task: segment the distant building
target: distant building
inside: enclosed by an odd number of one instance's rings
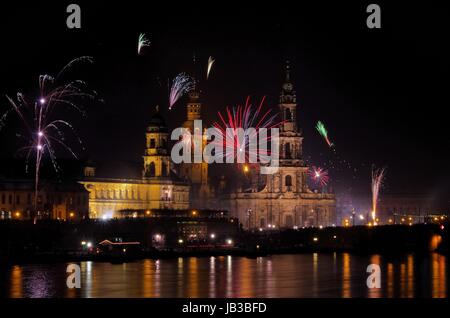
[[[97,244],[97,252],[98,252],[110,255],[129,255],[134,253],[138,253],[141,251],[142,247],[140,242],[125,242],[120,238],[115,238],[111,240],[106,239],[102,241]]]
[[[279,144],[279,151],[280,155],[278,172],[266,176],[265,185],[260,189],[254,187],[248,191],[239,191],[231,195],[228,202],[233,216],[238,217],[245,228],[284,228],[318,226],[333,226],[336,222],[336,204],[335,195],[330,193],[318,193],[309,189],[307,182],[307,174],[308,168],[303,159],[302,148],[303,136],[297,125],[297,107],[296,94],[290,79],[290,71],[288,63],[286,73],[286,80],[282,88],[279,106],[283,122],[280,133]]]
[[[441,216],[446,215],[447,212],[436,207],[432,197],[422,194],[407,194],[381,193],[377,204],[376,217],[379,224],[407,224],[424,223],[437,217],[439,220]],[[351,219],[351,211],[355,211],[356,219],[355,224],[365,224],[371,221],[372,201],[370,194],[353,195],[351,200],[346,200],[345,205],[342,199],[340,206],[342,213],[342,221]]]
[[[158,109],[151,119],[146,132],[146,146],[143,158],[144,166],[141,179],[125,179],[103,178],[96,177],[94,167],[85,167],[85,177],[80,182],[89,192],[89,214],[91,218],[107,218],[120,217],[117,211],[128,209],[139,209],[143,210],[156,209],[189,209],[189,185],[178,177],[172,170],[170,156],[168,149],[168,128]]]
[[[0,219],[34,219],[48,219],[71,220],[83,219],[88,218],[89,193],[79,183],[64,183],[41,181],[36,199],[35,194],[35,185],[34,180],[0,180]]]
[[[120,211],[121,216],[101,223],[101,230],[97,222],[80,224],[79,230],[90,235],[80,237],[83,243],[92,242],[102,242],[103,248],[112,249],[128,248],[123,246],[132,242],[137,248],[139,243],[142,248],[171,249],[186,249],[194,247],[210,248],[214,246],[231,247],[238,241],[240,234],[240,229],[238,220],[227,215],[226,211],[212,210],[189,210],[153,209],[148,214],[146,210],[130,210]]]

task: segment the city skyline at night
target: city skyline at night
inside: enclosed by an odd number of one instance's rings
[[[318,313],[325,306],[336,311],[351,298],[388,298],[391,303],[401,298],[415,298],[406,307],[425,298],[427,310],[449,296],[450,160],[447,107],[450,64],[448,40],[448,9],[441,5],[359,1],[330,3],[316,2],[264,4],[260,2],[161,3],[139,2],[116,3],[97,1],[12,3],[1,10],[0,27],[3,54],[0,69],[0,298],[60,298],[54,302],[72,306],[71,297],[83,302],[88,298],[121,298],[101,304],[103,310],[134,310],[135,297],[168,315],[281,314],[282,309],[309,312],[302,302],[311,302]],[[379,311],[384,303],[364,299],[364,310]]]
[[[426,51],[414,44],[422,39],[421,32],[415,40],[397,24],[386,30],[367,30],[359,17],[349,14],[344,22],[332,13],[333,6],[323,10],[316,19],[305,17],[307,11],[317,12],[318,8],[312,6],[300,11],[297,19],[288,13],[275,11],[270,20],[268,11],[260,12],[261,19],[250,15],[232,26],[217,22],[209,32],[194,17],[181,32],[176,23],[165,25],[150,19],[149,26],[139,19],[120,28],[107,20],[117,12],[112,7],[94,21],[89,15],[90,10],[82,17],[87,26],[79,31],[62,28],[50,29],[61,21],[53,17],[59,6],[53,6],[35,16],[48,15],[35,32],[45,32],[47,37],[35,37],[28,33],[28,42],[19,42],[12,36],[9,54],[24,57],[19,59],[3,59],[12,63],[4,77],[9,79],[2,87],[2,95],[12,95],[18,90],[32,92],[37,74],[56,71],[69,60],[81,55],[94,56],[95,64],[82,70],[91,86],[96,89],[105,103],[88,106],[86,119],[79,123],[83,127],[79,130],[86,147],[80,154],[98,161],[138,161],[143,141],[142,134],[154,108],[158,103],[172,130],[184,116],[183,100],[169,112],[167,108],[167,80],[182,72],[192,72],[192,54],[197,56],[197,69],[206,75],[207,58],[214,55],[215,61],[209,80],[202,78],[201,87],[205,105],[204,118],[211,124],[225,107],[242,104],[248,95],[257,99],[267,95],[267,106],[277,111],[277,84],[283,81],[281,70],[286,60],[290,60],[299,102],[298,122],[308,140],[304,145],[310,165],[327,166],[335,186],[343,191],[361,189],[365,183],[369,192],[371,165],[388,166],[387,189],[393,192],[418,192],[441,196],[445,193],[446,168],[438,174],[415,174],[421,167],[443,166],[447,157],[440,104],[437,100],[443,92],[438,82],[433,88],[430,82],[439,79],[440,66],[418,67],[424,63],[441,63],[445,50]],[[325,122],[336,144],[338,157],[328,151],[314,129],[318,120]],[[138,35],[137,29],[146,31],[152,43],[141,55],[136,55],[135,48]],[[2,135],[6,147],[1,156],[13,156],[16,141],[10,133]],[[390,39],[401,34],[407,45],[396,44]],[[395,7],[386,14],[386,23],[393,23],[390,15],[396,12]],[[350,164],[358,173],[349,172],[345,164]],[[29,24],[33,24],[34,15],[26,16]],[[201,11],[191,13],[193,17],[204,16]],[[411,176],[421,182],[413,183],[408,181]],[[436,54],[436,58],[428,58],[425,54]],[[139,14],[132,10],[123,14]],[[429,139],[425,131],[433,132]],[[26,49],[38,46],[39,50]],[[241,14],[247,13],[245,5]]]

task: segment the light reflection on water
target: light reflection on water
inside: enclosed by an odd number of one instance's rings
[[[448,261],[446,257],[438,254],[432,254],[428,257],[421,257],[410,255],[394,258],[389,258],[378,255],[360,256],[344,253],[323,254],[314,252],[313,254],[277,255],[266,257],[250,258],[230,256],[208,257],[194,257],[154,260],[149,259],[131,263],[115,264],[96,262],[81,262],[81,289],[67,289],[66,284],[66,264],[44,264],[14,265],[6,271],[6,280],[1,285],[5,297],[145,297],[149,298],[166,297],[361,297],[436,297],[445,298],[448,294]],[[379,264],[381,268],[381,289],[367,289],[366,282],[368,275],[365,268],[372,263]]]

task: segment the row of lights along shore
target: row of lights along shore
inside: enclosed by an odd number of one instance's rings
[[[401,225],[407,225],[411,226],[416,223],[414,223],[414,217],[405,215],[400,217],[399,222],[394,219],[390,217],[385,225],[394,225],[392,224]],[[441,229],[444,229],[444,225],[440,223],[447,221],[447,215],[440,215],[442,216],[427,217],[432,223],[436,223],[440,224]],[[345,218],[343,222],[344,227],[355,226],[355,220],[356,216],[352,215],[348,218]],[[370,221],[364,224],[358,224],[361,225],[365,225],[370,227],[378,225],[381,225],[379,217],[374,220],[375,221]],[[365,219],[361,213],[359,216],[359,220],[364,221]],[[427,222],[423,222],[423,224],[427,224]]]
[[[232,246],[234,242],[233,241],[231,238],[229,238],[225,240],[226,244],[230,246]],[[215,240],[216,236],[216,234],[212,233],[209,236],[209,237],[211,240]],[[180,244],[184,244],[184,241],[181,237],[179,240],[178,238],[178,243]]]
[[[22,215],[23,214],[19,211],[17,211],[13,214],[14,218],[19,219],[21,219]],[[75,213],[74,212],[70,212],[69,214],[69,218],[72,219],[75,217]],[[59,217],[58,220],[60,220]]]

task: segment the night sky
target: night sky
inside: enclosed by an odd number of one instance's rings
[[[276,108],[283,79],[285,61],[290,59],[292,68],[291,77],[297,93],[299,124],[304,134],[304,153],[309,163],[321,166],[332,160],[336,167],[329,167],[329,173],[337,192],[369,190],[371,164],[388,167],[384,191],[394,193],[421,193],[440,196],[448,204],[449,171],[448,92],[450,55],[448,18],[450,11],[439,4],[399,2],[395,5],[377,1],[382,11],[382,30],[371,30],[366,27],[366,7],[370,2],[364,1],[294,5],[292,1],[279,1],[269,5],[253,2],[244,5],[240,2],[205,2],[195,5],[190,2],[180,7],[173,1],[163,7],[129,1],[120,5],[110,1],[80,2],[83,28],[70,30],[65,26],[67,2],[58,0],[58,4],[18,4],[1,8],[0,33],[2,41],[0,104],[2,112],[7,109],[6,94],[12,96],[18,91],[36,94],[39,74],[54,74],[73,58],[84,55],[94,56],[95,65],[77,68],[76,72],[96,90],[105,102],[86,105],[87,118],[81,120],[77,114],[67,114],[85,143],[86,151],[79,150],[80,156],[100,162],[114,161],[141,162],[146,127],[158,103],[171,128],[179,127],[185,118],[184,98],[171,111],[167,111],[167,80],[182,72],[192,72],[192,57],[195,51],[200,74],[205,74],[207,59],[211,54],[216,60],[209,80],[201,79],[202,98],[205,106],[205,120],[209,123],[217,119],[217,111],[243,102],[249,94],[256,103],[266,94],[268,107]],[[14,122],[0,132],[1,158],[12,157],[18,144],[14,134]],[[335,156],[313,128],[318,119],[327,125],[331,140],[337,145]],[[145,31],[152,43],[140,57],[136,51],[138,34]],[[343,168],[342,159],[350,162],[351,168]]]

